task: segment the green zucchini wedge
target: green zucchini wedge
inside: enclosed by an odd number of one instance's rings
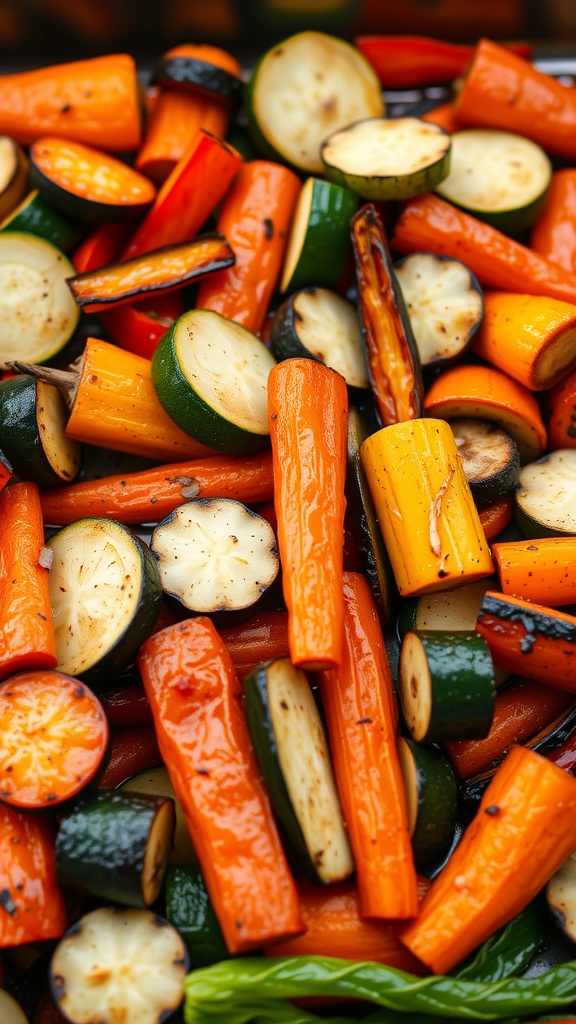
[[[147,546],[126,527],[116,521],[96,517],[80,519],[56,532],[45,544],[53,552],[49,580],[50,601],[53,613],[59,670],[73,676],[81,677],[94,689],[104,689],[131,661],[140,645],[150,635],[160,610],[162,591],[156,560]]]
[[[67,252],[75,246],[85,232],[85,227],[63,217],[42,199],[37,189],[33,189],[17,207],[10,212],[0,224],[0,232],[6,231],[25,232],[44,238],[63,252]]]
[[[394,577],[382,536],[373,500],[360,457],[360,447],[369,432],[360,412],[352,404],[349,408],[347,444],[347,464],[345,490],[347,523],[356,539],[362,570],[371,588],[383,628],[390,625],[398,598]]]
[[[167,413],[185,433],[214,450],[236,455],[249,454],[269,444],[269,427],[267,407],[267,378],[276,361],[264,344],[249,331],[211,310],[196,309],[183,314],[164,335],[155,351],[152,361],[152,378],[158,399]]]
[[[227,948],[217,916],[212,905],[199,865],[169,866],[166,877],[166,915],[171,924],[179,931],[186,943],[193,968],[207,966],[232,957]]]
[[[505,233],[515,234],[528,228],[537,220],[543,209],[552,176],[552,164],[540,146],[525,137],[504,131],[484,128],[470,128],[451,134],[452,157],[449,175],[435,188],[437,192],[446,199]]]
[[[350,388],[367,389],[369,385],[368,374],[364,359],[360,322],[355,308],[348,300],[333,292],[323,288],[309,287],[294,294],[279,307],[272,321],[270,332],[270,341],[273,353],[278,361],[293,357],[308,357],[321,362],[340,373]]]
[[[426,253],[412,253],[396,264],[394,270],[404,298],[422,365],[428,369],[445,368],[460,358],[467,349],[483,317],[483,295],[475,275],[461,262],[452,258]]]
[[[309,682],[304,672],[294,667],[287,657],[260,665],[244,679],[245,710],[253,746],[268,792],[273,810],[302,870],[322,883],[334,883],[347,877],[355,870],[335,783],[326,736]]]
[[[2,327],[0,342],[0,364],[13,360],[22,360],[29,363],[40,363],[59,353],[75,331],[80,315],[80,310],[68,288],[66,280],[75,270],[63,253],[45,239],[24,232],[2,231],[0,235],[0,323]]]
[[[155,902],[162,888],[173,837],[175,821],[174,802],[169,798],[102,789],[95,794],[83,800],[60,822],[55,848],[57,876],[62,885],[102,900],[138,907],[148,906]]]
[[[562,930],[572,942],[576,942],[576,851],[568,858],[557,872],[550,879],[546,887],[546,897],[548,905],[556,921]]]
[[[48,486],[73,482],[78,474],[81,464],[81,445],[64,434],[68,413],[61,391],[54,386],[25,375],[18,375],[0,382],[0,446],[11,463],[15,472],[24,479]]]
[[[31,182],[45,201],[66,217],[90,223],[129,220],[142,217],[155,198],[156,189],[150,180],[128,165],[109,154],[72,140],[45,136],[35,141],[30,150]]]
[[[430,191],[448,176],[450,167],[451,145],[450,136],[438,125],[411,117],[386,118],[376,117],[350,123],[327,136],[321,147],[321,157],[326,175],[329,179],[354,191],[364,198],[374,200],[404,200]]]
[[[515,492],[516,518],[523,535],[530,538],[550,536],[576,536],[576,449],[557,449],[539,460],[524,466],[521,470]]]
[[[151,83],[163,87],[172,87],[206,95],[210,98],[216,99],[233,107],[238,107],[242,104],[244,87],[242,79],[223,68],[197,58],[181,56],[164,57],[156,66],[152,74]]]
[[[181,1005],[184,995],[184,980],[190,965],[184,940],[169,922],[147,909],[101,907],[86,914],[74,923],[57,945],[51,960],[49,977],[52,994],[57,1007],[69,1024],[87,1024],[91,1021],[100,1024],[161,1024]]]
[[[286,162],[307,173],[324,173],[319,147],[323,140],[335,130],[363,118],[384,115],[384,106],[379,79],[370,64],[358,49],[341,39],[320,32],[306,31],[294,35],[273,47],[262,56],[255,67],[246,89],[246,111],[254,141],[263,155]]]
[[[164,592],[177,600],[191,614],[205,614],[230,613],[252,609],[262,598],[278,578],[280,566],[276,537],[270,523],[234,498],[193,499],[180,505],[154,529],[151,540],[151,551],[157,562],[161,584]]]
[[[10,137],[1,134],[0,139],[0,220],[6,217],[21,201],[27,189],[29,167],[27,158],[18,144]]]
[[[135,794],[147,797],[157,797],[170,798],[174,804],[175,812],[175,825],[172,846],[168,859],[170,865],[178,865],[195,864],[196,856],[192,843],[182,807],[176,796],[167,770],[165,766],[158,767],[144,770],[127,779],[117,786],[118,791],[127,794]]]
[[[463,468],[475,501],[480,506],[488,505],[503,497],[514,489],[520,474],[520,459],[518,447],[514,439],[495,423],[487,420],[468,418],[450,420],[449,425],[454,435],[459,455],[463,461]]]
[[[423,385],[420,358],[401,290],[393,270],[386,236],[382,222],[373,204],[367,204],[360,209],[351,222],[351,229],[363,335],[370,382],[376,409],[382,423],[386,426],[422,416]]]
[[[472,631],[444,632],[417,630],[406,634],[401,648],[399,671],[400,697],[407,726],[414,741],[430,743],[443,741],[484,738],[489,732],[494,712],[495,691],[493,663],[487,643],[479,634]]]
[[[344,267],[350,243],[349,224],[358,207],[358,197],[350,190],[332,182],[310,177],[303,185],[296,206],[287,245],[280,285],[281,293],[290,292],[309,286],[332,288],[337,286]]]
[[[448,759],[439,748],[415,743],[412,739],[400,737],[398,741],[398,752],[407,801],[409,827],[416,865],[420,869],[435,864],[447,854],[455,838],[458,813],[458,790],[454,771]]]

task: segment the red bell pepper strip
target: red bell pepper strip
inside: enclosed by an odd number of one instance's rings
[[[5,487],[12,474],[12,467],[0,449],[0,491]]]
[[[153,718],[148,700],[142,688],[138,686],[124,686],[101,694],[100,701],[105,710],[108,721],[111,726],[133,727],[138,726],[153,726]]]
[[[82,241],[71,256],[71,261],[77,273],[84,273],[99,269],[116,261],[120,250],[130,233],[130,225],[123,222],[112,222],[99,225]]]
[[[355,43],[374,68],[383,86],[392,89],[402,89],[448,82],[463,74],[475,51],[473,46],[459,45],[441,40],[417,36],[360,36],[355,39]],[[507,49],[529,60],[533,47],[527,42],[513,42],[505,45]]]
[[[164,295],[160,294],[132,305],[120,306],[101,314],[101,319],[110,338],[122,348],[144,358],[151,359],[159,342],[170,326],[184,311],[183,294],[179,291]]]

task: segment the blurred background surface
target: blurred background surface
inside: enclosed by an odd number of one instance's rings
[[[219,42],[248,60],[274,41],[303,28],[316,28],[348,37],[361,33],[422,34],[460,41],[472,41],[482,34],[497,39],[527,37],[538,43],[542,54],[569,52],[576,44],[576,0],[398,0],[0,0],[0,59],[3,71],[126,49],[145,63],[173,45],[183,42]]]

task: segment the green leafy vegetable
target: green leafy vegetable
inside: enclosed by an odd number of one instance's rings
[[[208,1024],[213,1020],[226,1020],[226,1024],[283,1024],[310,1024],[316,1019],[299,1011],[300,1017],[284,1000],[313,996],[348,997],[369,1001],[381,1007],[412,1015],[422,1013],[438,1017],[466,1020],[503,1020],[511,1016],[551,1012],[568,1005],[576,999],[576,960],[566,963],[534,979],[507,979],[488,984],[444,976],[417,977],[376,963],[347,961],[325,957],[294,957],[290,958],[245,958],[216,964],[189,974],[186,980],[185,1024]],[[371,1024],[380,1024],[377,1014],[372,1016]],[[387,1024],[390,1018],[382,1015],[381,1024]],[[347,1024],[346,1019],[340,1017],[337,1024]]]
[[[486,983],[496,982],[521,973],[542,945],[545,937],[542,932],[542,919],[535,904],[531,904],[516,917],[482,944],[473,957],[465,966],[455,971],[454,976],[460,979]]]

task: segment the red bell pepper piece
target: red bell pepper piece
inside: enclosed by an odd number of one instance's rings
[[[392,89],[410,88],[450,81],[463,74],[475,50],[474,46],[463,46],[440,40],[416,36],[360,36],[355,39],[355,43],[374,68],[383,86]],[[532,47],[528,42],[515,42],[504,44],[511,52],[528,59],[532,56]]]
[[[121,247],[129,236],[131,226],[123,222],[112,222],[99,225],[81,242],[74,252],[71,258],[72,263],[77,273],[84,273],[101,268],[115,262]]]
[[[100,787],[105,788],[115,788],[135,774],[162,765],[162,760],[153,726],[141,726],[119,730],[112,741],[110,757],[105,771],[100,781]]]
[[[105,692],[100,698],[110,725],[117,726],[153,726],[153,718],[149,702],[143,689],[138,686],[124,686]]]
[[[128,351],[145,358],[151,359],[160,340],[172,324],[184,311],[184,303],[181,291],[153,296],[132,305],[120,306],[101,314],[101,320],[112,340],[121,347]]]

